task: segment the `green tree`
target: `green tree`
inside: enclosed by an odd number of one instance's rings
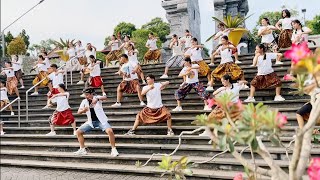
[[[166,37],[170,32],[170,27],[169,23],[164,22],[161,17],[159,17],[152,19],[152,20],[141,27],[141,29],[145,29],[149,30],[154,33],[158,35],[161,41],[161,42],[165,42],[167,40]]]
[[[107,36],[104,41],[104,45],[107,46],[108,46],[108,45],[111,40],[111,36]]]
[[[320,34],[320,15],[316,15],[313,19],[314,20],[307,21],[306,24],[312,31],[312,34]]]
[[[46,49],[48,52],[52,51],[55,46],[55,40],[51,39],[46,39],[48,40],[41,40],[39,44],[33,44],[29,46],[28,50],[31,51],[31,54],[36,55],[39,51],[40,53],[40,50],[42,47]]]
[[[122,22],[118,24],[114,29],[114,35],[118,35],[116,34],[121,33],[121,35],[128,35],[132,36],[132,32],[136,30],[136,29],[135,25],[131,23]]]
[[[152,31],[145,29],[138,29],[132,33],[132,39],[135,44],[135,46],[138,50],[139,51],[138,56],[138,58],[141,62],[143,59],[144,55],[148,50],[146,46],[145,45],[148,38],[148,34]],[[161,47],[161,41],[158,41],[157,44],[158,47]],[[157,36],[157,34],[154,35]]]
[[[30,44],[29,38],[30,40],[29,34],[28,36],[25,30],[26,29],[23,29],[19,34],[19,36],[24,40],[27,50],[28,48]]]
[[[7,35],[5,35],[5,41],[8,45],[14,38],[14,37],[9,30],[7,33]]]
[[[11,41],[8,46],[7,49],[7,53],[10,55],[22,55],[26,54],[26,46],[24,41],[22,37],[18,36],[18,37]]]

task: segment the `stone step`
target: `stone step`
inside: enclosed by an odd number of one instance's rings
[[[133,165],[126,165],[112,164],[104,163],[98,166],[94,163],[84,163],[64,162],[54,161],[56,162],[48,161],[24,160],[17,160],[7,159],[3,158],[0,163],[1,165],[10,166],[30,167],[39,168],[57,169],[72,170],[90,171],[95,172],[111,173],[122,174],[131,174],[147,176],[152,177],[156,176],[160,176],[163,172],[156,168],[157,167],[149,166],[138,168]],[[188,179],[195,180],[195,179],[199,180],[210,179],[232,179],[238,172],[231,171],[225,172],[227,171],[218,171],[206,170],[198,169],[200,170],[195,169],[193,173],[192,177],[188,177]],[[267,179],[265,176],[260,179]]]
[[[109,164],[135,165],[136,161],[145,162],[150,158],[150,155],[142,154],[121,154],[117,157],[112,157],[108,154],[104,153],[90,153],[85,156],[76,156],[71,152],[55,152],[37,151],[5,150],[1,150],[1,156],[7,158],[18,160],[34,160],[38,161],[65,162],[90,163],[94,163],[98,166],[106,162]],[[196,170],[199,169],[213,170],[217,171],[222,170],[228,170],[244,172],[243,166],[232,158],[218,158],[213,161],[206,163],[200,164],[196,164],[192,169]],[[202,162],[207,160],[210,158],[198,156],[189,156],[188,159],[192,162]],[[288,169],[289,162],[284,160],[275,160],[275,163],[284,169]],[[161,162],[161,156],[157,156],[149,162],[148,166],[152,166],[156,167],[158,162]],[[269,169],[267,164],[261,159],[256,159],[256,165],[263,168]],[[172,156],[173,161],[177,161],[183,156]]]

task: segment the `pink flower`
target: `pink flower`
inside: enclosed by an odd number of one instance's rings
[[[311,161],[310,165],[308,169],[308,173],[310,180],[319,180],[320,178],[320,158],[313,158]]]
[[[295,78],[290,74],[287,74],[282,78],[286,81],[291,81]]]
[[[237,173],[239,174],[236,174],[233,180],[243,180],[243,176],[242,173]]]
[[[243,104],[240,99],[239,99],[237,103],[236,104],[236,105],[241,112],[244,108]]]
[[[212,98],[213,99],[208,99],[207,101],[209,109],[210,108],[212,108],[216,103],[214,99]]]
[[[317,64],[320,64],[320,54],[317,59]]]
[[[284,53],[285,57],[288,58],[292,59],[293,64],[297,64],[300,60],[307,57],[310,53],[311,52],[306,42],[303,43],[298,45],[294,44],[292,44],[292,48]]]
[[[279,112],[278,113],[276,119],[277,126],[280,128],[282,128],[287,122],[287,116],[286,116],[283,114]]]

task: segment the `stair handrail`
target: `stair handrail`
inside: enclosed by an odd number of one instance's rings
[[[68,60],[69,61],[72,63],[71,61],[78,58],[82,56],[86,56],[85,55],[86,50],[82,50],[79,54],[75,54],[77,55],[73,57]],[[73,82],[73,72],[71,69],[70,74],[70,83],[72,86]],[[66,75],[68,71],[66,67]],[[66,83],[67,81],[67,80],[66,78]],[[66,77],[67,78],[67,74]]]
[[[43,79],[30,88],[26,91],[26,120],[27,122],[29,118],[28,117],[29,113],[28,115],[28,109],[29,111],[28,106],[28,93],[44,81],[46,78]],[[60,70],[67,65],[65,64],[63,65],[62,66],[57,69]],[[66,78],[67,80],[67,75]]]
[[[0,110],[0,112],[4,111],[6,109],[10,106],[17,101],[18,101],[18,126],[20,129],[21,125],[20,122],[21,124],[21,117],[20,119],[21,114],[20,103],[21,98],[19,97],[18,97],[16,98]]]

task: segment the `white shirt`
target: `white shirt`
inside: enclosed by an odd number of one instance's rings
[[[52,72],[48,77],[52,82],[53,89],[54,88],[58,88],[59,86],[57,85],[61,84],[64,84],[64,78],[62,73],[60,73]]]
[[[191,74],[186,76],[186,83],[190,83],[188,84],[199,82],[198,75],[198,71],[200,70],[196,69],[191,69],[192,73],[191,71]],[[187,72],[188,67],[184,67],[181,71],[180,74],[186,74]],[[197,66],[199,69],[199,65],[197,64],[192,64],[192,68],[196,68]]]
[[[1,88],[0,89],[0,100],[9,100],[7,94],[7,88],[5,87]]]
[[[267,75],[274,72],[274,71],[272,67],[272,59],[276,59],[277,57],[277,53],[266,53],[266,58],[265,60],[263,59],[264,55],[259,56],[258,59],[257,63],[258,73],[257,75]]]
[[[91,70],[90,73],[91,78],[92,77],[101,76],[101,73],[100,64],[95,64],[92,68],[91,64],[87,67]]]
[[[38,71],[42,71],[47,72],[48,71],[47,68],[46,64],[37,64],[37,68],[40,70]]]
[[[224,64],[229,62],[233,62],[232,55],[232,50],[227,48],[223,50],[222,51],[223,46],[220,46],[217,51],[220,52],[221,60],[220,64]]]
[[[89,56],[92,55],[96,58],[96,52],[93,48],[92,51],[88,50],[85,51],[85,55],[87,59],[87,63],[91,63]]]
[[[75,56],[76,56],[76,52],[75,48],[69,48],[67,51],[67,52],[69,56],[69,58],[71,58]]]
[[[303,34],[302,33],[302,31],[303,29],[303,32],[309,31],[311,30],[307,27],[302,27],[302,29],[296,30],[293,31],[292,38],[291,40],[294,41],[296,40],[299,34],[302,34],[300,38],[297,43],[308,42],[308,34]]]
[[[106,125],[106,124],[108,121],[108,119],[102,107],[102,102],[100,101],[98,101],[94,107],[94,110],[98,119],[102,125]],[[86,113],[88,120],[85,124],[87,124],[93,127],[91,116],[91,113],[89,109]],[[85,99],[81,102],[80,107],[81,108],[87,107],[89,108],[90,106],[89,101],[86,99]],[[92,98],[96,99],[101,97],[103,96],[95,96]]]
[[[70,109],[70,107],[68,101],[70,95],[67,91],[67,96],[59,96],[52,99],[53,102],[56,102],[57,106],[56,111],[61,112],[66,111],[64,110]]]
[[[215,36],[215,37],[219,37],[219,44],[222,44],[222,41],[221,40],[223,36],[229,36],[230,30],[226,30],[228,31],[219,31]]]
[[[185,55],[189,55],[192,62],[196,62],[201,61],[203,60],[202,55],[202,49],[200,48],[189,48],[185,53]]]
[[[7,70],[3,70],[7,77],[8,78],[16,76],[15,75],[13,70],[11,69],[5,69]]]
[[[114,40],[116,41],[111,41],[111,51],[119,50],[119,44],[118,40]]]
[[[121,70],[124,73],[128,75],[130,74],[130,76],[128,77],[124,77],[124,79],[122,80],[129,81],[133,80],[138,79],[138,77],[137,73],[132,73],[134,69],[136,66],[137,65],[133,62],[130,62],[130,61],[122,65]]]
[[[192,41],[192,36],[185,36],[180,39],[184,41],[185,41],[185,48],[190,48],[192,46],[191,39]]]
[[[151,108],[152,109],[157,109],[163,107],[161,95],[161,83],[154,83],[154,87],[153,89],[148,91],[146,95],[147,101],[147,107]],[[149,85],[143,87],[142,91],[149,89]]]
[[[241,88],[240,84],[238,83],[233,83],[231,88],[222,87],[218,89],[222,89],[223,90],[218,93],[220,94],[217,94],[218,97],[223,95],[227,93],[229,94],[232,93],[232,98],[231,102],[236,103],[239,101],[239,96]]]
[[[272,33],[272,29],[270,34],[266,34],[261,36],[262,37],[261,42],[262,43],[270,43],[274,41],[274,37]],[[276,28],[273,26],[269,25],[267,26],[263,26],[259,28],[258,33],[262,32],[264,30],[269,27],[270,28]]]
[[[136,64],[139,64],[137,53],[138,52],[134,52],[134,54],[130,55],[128,54],[129,63],[130,62],[132,62]]]
[[[157,39],[155,38],[153,39],[148,39],[147,44],[146,42],[146,46],[149,46],[150,48],[150,50],[157,50],[158,49],[157,44],[156,45]]]
[[[49,68],[50,68],[51,64],[49,58],[47,56],[44,61],[46,67]]]
[[[15,63],[12,63],[13,70],[16,71],[20,70],[22,68],[21,63],[22,65],[22,62],[20,58],[18,58],[17,61],[12,61],[15,62]],[[20,63],[18,64],[14,64],[16,63]]]
[[[81,45],[82,46],[76,45],[76,49],[75,47],[77,55],[80,56],[81,56],[82,52],[86,49]]]
[[[283,18],[285,19],[280,19],[279,22],[281,23],[282,29],[292,29],[292,25],[291,24],[293,19],[291,18]]]
[[[172,56],[183,56],[184,52],[183,54],[183,48],[181,43],[180,42],[177,46],[177,42],[173,44],[172,49],[172,54],[173,52]]]

